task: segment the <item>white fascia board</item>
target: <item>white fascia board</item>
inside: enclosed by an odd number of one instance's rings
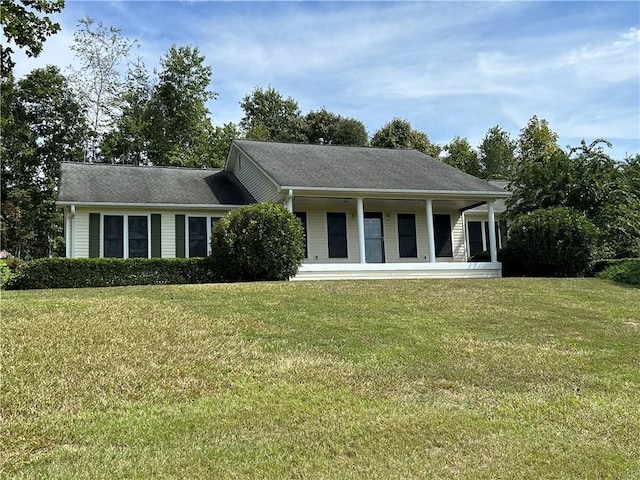
[[[419,190],[398,190],[357,188],[339,189],[328,187],[311,187],[289,186],[282,186],[280,190],[295,190],[297,194],[307,194],[311,195],[315,194],[326,195],[330,193],[336,196],[359,196],[366,195],[377,197],[393,196],[394,198],[401,197],[410,197],[418,195],[423,197],[435,199],[442,198],[450,199],[455,198],[477,198],[481,199],[494,198],[509,198],[512,192],[498,191],[455,191],[439,190],[435,191]]]
[[[92,207],[96,208],[105,207],[121,207],[134,208],[157,209],[172,209],[185,210],[196,209],[219,210],[227,210],[241,208],[244,205],[230,205],[208,204],[172,204],[150,203],[130,203],[108,202],[83,202],[61,201],[57,201],[56,204],[58,207],[62,207],[74,205],[77,207]]]

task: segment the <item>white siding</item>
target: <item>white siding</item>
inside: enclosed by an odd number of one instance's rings
[[[452,232],[452,237],[453,257],[454,261],[466,261],[466,247],[463,216],[457,211],[450,212],[453,227]]]
[[[426,207],[422,209],[395,211],[382,211],[385,246],[385,263],[422,263],[427,262],[429,257],[427,233]],[[328,257],[328,243],[326,218],[327,210],[317,210],[307,210],[308,256],[304,263],[359,263],[359,255],[357,219],[355,210],[345,210],[347,225],[348,259],[337,259]],[[398,213],[410,213],[416,215],[417,257],[411,258],[399,258],[399,248],[397,218]],[[458,211],[444,211],[438,210],[433,213],[451,215],[453,258],[439,259],[439,261],[466,261],[463,222],[462,217]],[[340,210],[330,210],[336,212]]]
[[[232,172],[258,202],[275,202],[279,201],[281,196],[276,185],[248,158],[238,151],[238,157],[232,166]]]
[[[176,213],[172,212],[163,212],[161,218],[161,258],[175,258],[176,251],[175,232],[175,217]]]
[[[222,217],[227,211],[211,210],[152,210],[144,209],[111,207],[103,208],[77,207],[75,216],[73,220],[72,235],[74,244],[73,247],[73,256],[77,258],[87,258],[89,254],[89,213],[112,214],[116,215],[135,214],[146,215],[157,214],[161,214],[161,258],[175,258],[176,253],[175,230],[175,215],[214,217]]]
[[[72,225],[73,245],[72,251],[75,258],[89,258],[89,213],[92,211],[77,208],[75,217],[72,219],[73,227]]]

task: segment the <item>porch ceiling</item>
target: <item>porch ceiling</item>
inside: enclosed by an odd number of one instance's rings
[[[294,210],[303,211],[314,209],[329,210],[356,210],[356,202],[355,198],[314,197],[294,196],[293,203]],[[396,199],[364,198],[364,207],[365,211],[394,211],[403,212],[424,211],[426,207],[425,199]],[[459,210],[478,203],[480,201],[477,199],[433,199],[433,206],[434,210]]]

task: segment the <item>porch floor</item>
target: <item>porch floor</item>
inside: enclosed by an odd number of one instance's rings
[[[348,263],[334,264],[304,264],[300,266],[298,274],[290,280],[329,280],[352,279],[385,279],[396,278],[400,279],[421,278],[501,278],[501,262],[444,262],[442,263],[393,263],[371,264]]]

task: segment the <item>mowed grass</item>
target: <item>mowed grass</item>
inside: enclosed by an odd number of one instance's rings
[[[103,289],[2,292],[1,304],[0,471],[4,478],[260,478],[364,479],[457,478],[640,478],[640,290],[593,279],[501,279],[497,280],[410,280],[309,282],[137,287]]]

